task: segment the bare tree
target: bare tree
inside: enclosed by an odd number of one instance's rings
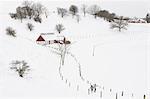
[[[64,65],[65,59],[65,57],[70,48],[70,44],[64,43],[66,42],[66,38],[64,36],[63,44],[59,43],[58,42],[58,47],[59,51],[58,54],[60,55],[60,59],[61,65]]]
[[[21,20],[21,23],[23,19],[26,18],[26,14],[25,10],[21,7],[18,7],[17,6],[16,11],[17,18]]]
[[[71,5],[69,9],[69,10],[73,17],[74,16],[78,13],[78,7],[74,5]]]
[[[120,33],[122,29],[123,29],[127,30],[128,22],[124,20],[123,19],[122,15],[120,18],[111,23],[111,27],[112,29],[117,28],[119,31]]]
[[[29,23],[27,23],[27,28],[31,31],[32,31],[34,27],[33,24]]]
[[[91,5],[93,6],[89,7],[89,11],[88,9],[89,14],[93,15],[96,19],[97,18],[97,14],[100,10],[100,7],[97,5]]]
[[[49,13],[46,7],[45,7],[40,3],[34,3],[31,1],[25,1],[21,4],[26,8],[29,18],[30,16],[30,20],[33,15],[36,17],[38,16],[38,18],[41,14],[45,14],[46,19],[47,18]]]
[[[64,65],[65,58],[66,54],[67,48],[66,44],[58,44],[59,51],[60,59],[61,64]]]
[[[45,7],[43,7],[43,11],[45,15],[46,18],[48,18],[49,12],[47,8]]]
[[[64,26],[61,24],[57,24],[55,27],[56,31],[60,34],[63,30],[65,30]]]
[[[16,37],[16,31],[11,27],[7,27],[6,30],[6,34],[11,36]]]
[[[83,4],[81,7],[81,11],[83,12],[85,18],[87,11],[87,5]]]
[[[68,40],[67,40],[65,36],[60,36],[64,38],[62,39],[57,41],[59,42],[55,43],[58,45],[58,48],[55,48],[55,51],[53,51],[54,53],[60,56],[60,65],[64,65],[65,61],[66,54],[69,54],[70,46],[71,46],[71,42]],[[62,79],[63,79],[63,78],[62,77]]]
[[[29,1],[27,0],[22,3],[22,4],[26,10],[27,12],[28,17],[29,15],[29,19],[31,19],[33,17],[34,13],[34,12],[32,8],[33,4],[33,1]]]
[[[38,17],[43,14],[44,14],[45,7],[40,3],[34,3],[32,6],[32,8],[34,12],[34,16],[37,17],[38,15]]]
[[[20,77],[24,77],[24,76],[27,72],[28,71],[30,70],[28,64],[27,66],[27,62],[23,61],[21,61],[15,60],[17,61],[12,61],[10,69],[15,70],[15,72],[17,72],[19,76]]]
[[[66,14],[67,16],[67,10],[64,8],[57,8],[58,15],[61,15],[62,19]]]

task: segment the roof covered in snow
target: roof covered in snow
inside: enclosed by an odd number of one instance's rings
[[[45,41],[50,40],[63,40],[64,38],[64,36],[60,34],[50,33],[41,33],[41,34],[38,38],[41,36]]]

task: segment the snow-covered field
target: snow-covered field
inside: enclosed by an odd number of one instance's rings
[[[110,23],[107,22],[100,18],[94,19],[94,17],[90,15],[83,17],[83,14],[80,12],[81,19],[79,23],[70,15],[66,17],[62,18],[55,12],[57,7],[61,7],[68,8],[72,4],[78,5],[79,8],[83,3],[90,5],[97,3],[95,2],[90,2],[84,1],[80,2],[66,1],[41,1],[41,3],[47,7],[50,13],[48,18],[43,17],[43,21],[41,24],[30,20],[23,20],[23,24],[18,20],[11,19],[8,13],[11,12],[15,12],[15,8],[21,5],[21,1],[0,1],[0,99],[11,98],[9,99],[34,98],[48,99],[57,98],[69,98],[79,99],[77,98],[85,99],[89,98],[93,99],[95,98],[100,99],[100,93],[102,90],[103,94],[102,99],[116,99],[116,92],[118,95],[118,99],[143,99],[143,95],[146,94],[147,98],[148,99],[150,94],[150,75],[150,24],[129,24],[128,30],[120,32],[110,29]],[[51,32],[56,33],[55,29],[55,25],[61,23],[64,25],[65,29],[61,34],[64,35],[73,42],[69,51],[71,53],[66,55],[65,61],[65,65],[61,67],[61,71],[64,77],[62,80],[59,74],[59,70],[60,66],[59,59],[60,58],[57,54],[52,51],[56,50],[52,48],[57,46],[52,46],[48,47],[39,45],[35,42],[40,33]],[[14,71],[10,70],[10,63],[14,60],[25,60],[30,66],[31,70],[24,78],[20,78]],[[5,29],[9,26],[13,27],[17,31],[17,35],[16,39],[7,35]],[[89,83],[96,84],[98,85],[97,92],[89,95],[88,94]],[[30,22],[35,26],[34,30],[30,32],[25,25]],[[108,8],[109,9],[107,4],[102,2],[101,3],[97,2],[104,8]],[[85,80],[81,79],[79,70],[81,70],[82,75]],[[129,10],[129,16],[132,16],[136,14],[131,15],[133,12]],[[149,7],[145,5],[143,8],[144,11]],[[144,17],[142,10],[141,13],[139,17]],[[124,96],[122,98],[121,94],[122,90],[124,92]],[[120,14],[118,11],[119,15],[123,13],[122,10]],[[117,11],[115,9],[111,11]],[[127,12],[124,12],[124,16]],[[94,51],[94,57],[93,54],[93,49]],[[140,12],[136,15],[138,16]],[[144,3],[143,5],[148,3]],[[112,90],[110,93],[110,89]]]

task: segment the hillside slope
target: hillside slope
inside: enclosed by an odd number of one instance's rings
[[[1,12],[0,21],[3,24],[0,24],[0,97],[6,98],[7,97],[59,97],[64,97],[79,98],[83,97],[88,98],[100,98],[100,94],[101,88],[97,90],[97,93],[92,94],[88,95],[87,92],[89,85],[86,81],[88,81],[93,84],[97,83],[96,84],[104,88],[103,94],[103,99],[114,99],[117,92],[119,94],[119,99],[133,98],[136,99],[142,99],[144,94],[147,94],[148,86],[148,80],[149,66],[150,51],[149,53],[150,45],[150,24],[129,24],[127,31],[118,32],[118,31],[109,29],[110,24],[102,19],[98,18],[94,20],[93,16],[88,15],[84,18],[80,12],[81,17],[81,21],[78,23],[74,17],[68,16],[63,19],[55,13],[52,12],[59,6],[64,6],[57,2],[53,7],[53,3],[45,5],[49,8],[50,14],[48,18],[43,18],[42,24],[29,20],[23,20],[23,24],[18,20],[14,20],[9,17],[8,13],[12,11],[13,12],[18,5],[18,3],[9,4],[12,6],[6,6],[7,2],[4,2],[2,8],[3,9],[9,9]],[[56,33],[55,28],[55,24],[62,23],[66,29],[61,33],[74,43],[70,47],[69,52],[72,54],[67,54],[65,61],[65,65],[61,69],[64,77],[63,81],[59,75],[59,71],[60,63],[59,64],[60,57],[55,53],[54,53],[56,46],[51,45],[50,47],[44,46],[39,45],[35,42],[40,33],[51,32]],[[31,71],[23,78],[19,78],[17,74],[9,69],[11,65],[9,64],[14,60],[23,60],[27,61],[31,68]],[[6,35],[5,30],[8,25],[12,27],[16,30],[17,34],[17,38],[10,37]],[[33,23],[35,27],[31,33],[28,29],[27,31],[26,25],[29,22]],[[81,70],[84,81],[81,79],[79,70]],[[124,97],[120,97],[122,91],[126,92],[125,93]],[[132,92],[135,95],[132,98]],[[112,89],[111,93],[108,91]],[[93,49],[94,51],[94,57],[93,54]]]

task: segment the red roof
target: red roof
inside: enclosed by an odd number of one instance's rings
[[[40,35],[36,41],[45,41],[44,38]]]

